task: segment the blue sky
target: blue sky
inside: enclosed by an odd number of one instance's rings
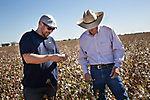
[[[51,14],[54,18],[55,19],[58,26],[58,29],[54,31],[51,35],[56,40],[60,40],[72,38],[79,38],[83,31],[86,31],[78,26],[77,26],[76,22],[82,18],[83,14],[83,12],[89,9],[93,10],[95,12],[104,11],[104,17],[100,25],[106,25],[110,26],[114,29],[117,34],[131,33],[138,32],[150,31],[150,0],[0,0],[0,43],[5,42],[19,42],[20,38],[24,32],[29,31],[32,29],[37,29],[38,25],[39,18],[44,14]]]

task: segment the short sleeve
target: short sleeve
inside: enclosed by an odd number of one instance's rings
[[[21,56],[26,53],[34,53],[34,45],[32,39],[30,35],[26,33],[26,34],[23,35],[19,43],[20,51]]]

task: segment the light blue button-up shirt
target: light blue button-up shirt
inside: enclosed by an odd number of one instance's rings
[[[88,73],[88,65],[104,64],[115,63],[115,66],[119,68],[122,63],[122,62],[124,55],[125,50],[122,43],[119,38],[114,31],[110,28],[106,26],[100,26],[99,29],[98,33],[94,35],[94,36],[90,34],[88,30],[83,33],[80,37],[79,41],[80,45],[79,56],[79,60],[78,58],[79,64],[80,64],[84,74],[87,73]]]

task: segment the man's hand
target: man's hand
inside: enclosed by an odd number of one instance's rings
[[[114,66],[111,72],[110,76],[112,76],[111,79],[118,77],[118,75],[121,73],[119,72],[119,68]],[[113,75],[113,76],[112,76]]]
[[[66,54],[53,54],[53,60],[54,62],[58,62],[65,61],[67,59],[68,55]]]
[[[89,82],[93,82],[94,81],[89,73],[86,73],[85,76],[85,81],[87,82],[91,81]]]
[[[65,61],[68,57],[68,55],[66,54],[61,54],[64,56],[63,61]]]

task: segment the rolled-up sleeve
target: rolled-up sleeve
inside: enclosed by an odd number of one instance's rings
[[[79,57],[78,61],[80,65],[81,63],[81,68],[84,74],[87,73],[88,73],[88,67],[87,60],[87,56],[85,52],[83,50],[81,46],[80,47],[79,53]]]
[[[125,50],[123,45],[121,41],[114,31],[113,29],[112,31],[113,39],[112,43],[113,41],[113,48],[114,60],[115,66],[119,68],[122,63],[123,59],[124,61],[124,56]]]

